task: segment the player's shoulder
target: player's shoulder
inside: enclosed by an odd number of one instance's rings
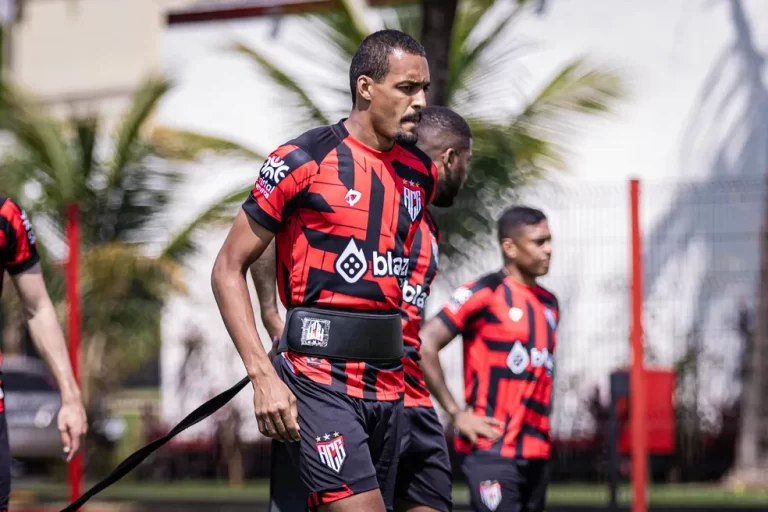
[[[490,292],[494,292],[503,284],[505,277],[504,271],[495,271],[484,275],[471,283],[467,288],[471,290],[475,293],[485,290]]]
[[[543,304],[554,309],[559,310],[559,302],[555,294],[550,290],[546,288],[539,284],[537,284],[535,290],[536,295]]]
[[[449,305],[451,309],[456,310],[463,305],[471,300],[483,302],[488,297],[493,295],[493,294],[503,282],[504,276],[502,272],[492,272],[472,281],[467,282],[455,289],[450,298]]]
[[[346,131],[339,123],[331,125],[324,125],[308,130],[284,144],[285,147],[290,147],[302,152],[305,156],[319,165],[334,149],[340,145],[345,137]]]
[[[410,158],[408,164],[412,167],[421,172],[428,175],[432,174],[433,161],[426,153],[414,144],[398,142],[397,144],[400,148],[405,156]]]
[[[16,218],[21,216],[23,212],[22,208],[11,198],[0,193],[0,217],[8,221],[14,220]]]

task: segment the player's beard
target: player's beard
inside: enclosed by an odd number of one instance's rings
[[[438,182],[435,196],[432,203],[434,206],[443,208],[452,206],[459,191],[459,187],[444,180]]]
[[[395,142],[401,144],[410,144],[412,145],[418,142],[418,133],[411,133],[403,131],[398,131],[395,135]]]
[[[403,144],[416,144],[418,141],[418,134],[417,130],[410,132],[401,129],[397,131],[394,138],[395,142]],[[420,113],[403,116],[400,121],[401,124],[408,122],[412,122],[417,126],[421,118]]]

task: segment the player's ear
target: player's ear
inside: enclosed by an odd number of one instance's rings
[[[447,148],[441,155],[441,159],[445,167],[450,169],[454,166],[457,158],[456,151],[452,148]]]
[[[513,260],[517,258],[517,248],[515,244],[513,239],[509,238],[503,238],[501,244],[503,252],[506,258]]]
[[[363,100],[371,102],[372,98],[372,89],[373,81],[369,76],[361,75],[357,80],[357,93]]]

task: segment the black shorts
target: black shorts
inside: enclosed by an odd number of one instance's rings
[[[472,509],[476,512],[493,512],[497,511],[512,512],[541,512],[545,510],[546,494],[549,478],[549,461],[545,459],[520,459],[504,458],[494,454],[476,451],[466,457],[462,467],[470,492]]]
[[[353,398],[294,374],[288,362],[282,357],[277,357],[274,364],[279,376],[290,388],[297,400],[301,441],[283,443],[308,493],[308,504],[310,509],[345,498],[352,495],[379,489],[388,510],[393,510],[395,481],[398,461],[400,425],[404,401],[376,401]],[[275,495],[283,494],[282,481],[275,481]]]
[[[11,486],[11,460],[8,433],[7,420],[4,412],[0,412],[0,512],[7,512],[8,508]]]
[[[415,504],[426,506],[442,512],[450,512],[452,508],[452,474],[445,436],[435,409],[430,407],[410,407],[404,409],[400,457],[397,476],[395,493],[396,499]]]
[[[309,510],[308,503],[309,492],[304,485],[296,465],[292,461],[286,443],[273,440],[271,450],[270,487],[270,503],[267,512],[305,512]]]

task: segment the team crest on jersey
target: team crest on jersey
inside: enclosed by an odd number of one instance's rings
[[[422,210],[423,206],[423,193],[421,189],[417,187],[415,183],[407,181],[405,181],[403,187],[403,200],[406,208],[412,221],[415,222]]]
[[[544,310],[544,314],[548,323],[550,327],[553,331],[556,327],[556,319],[554,311],[550,308],[545,306]]]
[[[316,437],[316,450],[322,463],[337,473],[339,473],[346,458],[346,454],[344,441],[344,437],[338,431],[334,433]]]
[[[479,490],[480,496],[483,503],[489,510],[494,511],[497,509],[501,501],[501,484],[496,480],[485,480],[480,483]]]
[[[509,318],[514,322],[517,322],[521,320],[523,316],[523,312],[520,308],[514,307],[512,307],[509,311],[508,316],[509,314]]]
[[[302,326],[300,342],[302,346],[327,347],[328,343],[330,328],[330,320],[311,318],[302,318]]]

